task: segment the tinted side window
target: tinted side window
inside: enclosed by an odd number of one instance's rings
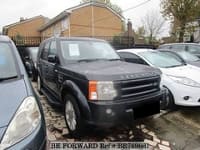
[[[56,41],[52,41],[50,45],[49,54],[50,55],[56,55],[57,54]]]
[[[147,65],[147,63],[142,59],[138,56],[134,54],[126,52],[119,52],[120,57],[125,59],[125,61],[133,63],[142,64]]]
[[[50,43],[48,42],[46,43],[45,44],[45,45],[42,51],[42,59],[47,60],[48,58],[48,52]]]
[[[183,50],[185,50],[185,45],[172,45],[172,49]]]
[[[158,49],[171,49],[171,45],[162,45],[158,47],[160,48]]]
[[[187,50],[192,53],[200,53],[200,46],[190,45],[188,47],[187,45]]]

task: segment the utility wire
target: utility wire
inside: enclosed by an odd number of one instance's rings
[[[152,0],[147,0],[137,5],[126,9],[121,12],[125,12],[139,7],[151,1]]]
[[[122,11],[122,13],[128,11],[139,7],[151,1],[152,0],[147,0],[137,5],[126,9]],[[109,15],[109,16],[104,17],[100,19],[93,21],[95,22],[93,23],[98,22],[102,20],[108,19],[113,17],[113,15]]]

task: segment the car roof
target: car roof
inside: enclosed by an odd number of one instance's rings
[[[52,37],[45,40],[53,39],[64,40],[73,40],[86,41],[94,41],[107,42],[104,40],[95,38],[83,37]]]
[[[132,53],[137,54],[141,52],[144,52],[151,51],[155,52],[157,50],[149,49],[120,49],[122,50],[117,50],[117,52],[128,52]]]
[[[4,35],[0,35],[0,41],[5,42],[10,42],[10,38],[9,37]]]
[[[168,44],[163,44],[159,46],[167,46],[170,45],[168,46],[175,45],[195,45],[200,46],[200,44],[198,43],[166,43]]]
[[[161,52],[163,51],[176,52],[187,52],[185,50],[181,49],[166,49],[162,48],[164,49],[156,49]]]

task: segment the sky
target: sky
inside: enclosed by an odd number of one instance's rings
[[[0,30],[1,32],[3,26],[13,23],[18,22],[20,18],[20,17],[29,18],[36,16],[41,15],[45,16],[49,18],[53,18],[61,12],[66,9],[77,5],[80,4],[80,0],[1,0],[0,17]],[[143,24],[142,23],[141,21],[144,16],[148,13],[152,11],[156,11],[160,12],[160,0],[149,0],[148,2],[141,6],[130,10],[123,13],[124,17],[131,20],[133,25],[133,28],[136,29]],[[122,9],[122,10],[126,10],[127,8],[131,8],[148,0],[111,0],[112,3],[119,5]],[[165,26],[165,31],[163,32],[161,36],[165,36],[168,35],[169,29],[169,25],[167,22]]]

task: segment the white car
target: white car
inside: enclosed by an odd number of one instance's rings
[[[175,105],[173,104],[184,106],[200,106],[200,69],[191,65],[187,64],[185,64],[176,58],[166,53],[154,50],[144,49],[127,49],[123,50],[118,50],[119,55],[126,61],[129,62],[143,64],[145,65],[149,65],[160,69],[162,73],[161,84],[164,88],[166,88],[169,94],[167,94],[166,103],[170,109],[171,108]]]

